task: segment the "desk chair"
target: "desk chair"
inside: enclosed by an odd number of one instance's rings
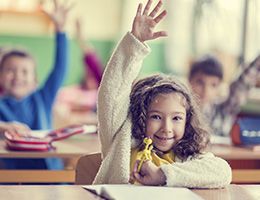
[[[77,163],[76,168],[75,184],[85,185],[89,185],[93,182],[96,175],[101,164],[101,154],[99,153],[95,153],[97,154],[93,154],[87,155],[80,157]]]
[[[248,160],[238,159],[240,160],[233,159],[222,155],[222,156],[219,157],[223,157],[228,161],[232,168],[232,183],[247,184],[259,184],[260,182],[260,172],[259,167],[260,161],[258,160],[250,160],[251,158]],[[92,184],[93,181],[100,166],[101,162],[101,156],[100,152],[99,153],[87,155],[80,157],[77,163],[76,168],[75,184],[86,185]],[[242,153],[246,150],[241,150],[237,153],[241,152],[243,156],[246,153]],[[259,156],[258,152],[253,152],[252,154],[256,154],[257,153],[257,159],[259,159],[258,154]],[[251,169],[247,169],[245,168],[251,165]],[[228,152],[232,152],[230,148],[226,151]],[[252,166],[257,167],[256,169],[252,169]],[[243,165],[244,164],[240,170],[239,166]],[[223,147],[224,146],[219,147],[222,149]],[[236,147],[230,147],[233,148],[238,148]]]

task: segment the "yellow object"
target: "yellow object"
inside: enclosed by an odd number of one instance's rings
[[[167,153],[158,155],[153,151],[152,150],[152,143],[150,138],[145,138],[144,140],[145,146],[144,150],[140,151],[139,150],[138,148],[132,149],[131,150],[130,169],[131,173],[132,172],[135,170],[135,166],[137,161],[140,161],[137,168],[137,172],[140,172],[141,169],[143,164],[146,160],[150,160],[158,167],[164,164],[170,164],[174,163],[175,157],[174,153],[171,151]],[[131,185],[132,184],[139,185],[141,184],[134,180],[130,180]]]
[[[145,148],[141,151],[137,153],[137,155],[136,160],[140,160],[140,161],[137,168],[137,172],[140,172],[143,162],[147,160],[152,160],[151,153],[152,148],[153,148],[152,144],[152,140],[153,139],[145,137],[143,141],[145,145]]]
[[[167,153],[159,155],[152,151],[153,146],[152,145],[152,140],[149,138],[145,138],[143,142],[145,143],[145,147],[144,150],[140,151],[136,148],[131,150],[131,161],[130,159],[131,165],[130,163],[131,172],[134,171],[134,168],[137,161],[140,161],[139,165],[138,163],[137,171],[140,172],[143,162],[145,162],[147,160],[151,160],[155,165],[159,167],[160,166],[163,164],[171,164],[174,162],[175,158],[174,153],[171,151]]]

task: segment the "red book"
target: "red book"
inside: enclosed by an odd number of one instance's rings
[[[7,132],[5,132],[5,140],[7,148],[11,150],[37,151],[46,151],[50,150],[54,148],[52,144],[55,141],[61,140],[77,134],[92,133],[96,133],[97,129],[96,125],[73,125],[75,126],[70,126],[63,128],[51,131],[32,131],[25,136],[23,135],[13,135]]]

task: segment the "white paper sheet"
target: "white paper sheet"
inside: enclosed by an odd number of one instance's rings
[[[51,131],[52,130],[33,130],[34,131],[30,131],[28,134],[33,137],[39,138],[43,138],[47,136]],[[95,133],[97,130],[97,126],[95,125],[84,125],[81,127],[85,130],[84,131],[83,133],[80,134],[84,134]]]
[[[86,185],[82,187],[86,189],[94,191],[98,194],[107,197],[107,199],[124,200],[169,200],[173,199],[190,200],[202,200],[202,198],[197,195],[190,190],[186,188],[173,187],[145,186],[125,185],[121,184],[123,185]]]

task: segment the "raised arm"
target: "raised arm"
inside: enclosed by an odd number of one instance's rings
[[[72,7],[72,6],[67,3],[61,3],[60,4],[58,0],[53,0],[53,9],[49,11],[43,9],[43,12],[47,14],[53,22],[53,23],[55,27],[56,34],[55,43],[56,46],[54,58],[55,59],[53,68],[48,77],[48,78],[42,88],[42,93],[45,99],[46,106],[52,105],[53,102],[58,90],[62,85],[65,79],[66,73],[67,75],[68,65],[68,42],[67,37],[64,31],[65,31],[65,27],[68,17],[70,11]]]
[[[92,46],[86,38],[87,37],[83,37],[82,26],[82,21],[78,18],[75,23],[76,34],[76,38],[79,46],[81,48],[85,71],[87,74],[85,78],[85,82],[84,89],[93,89],[93,86],[96,90],[97,89],[101,81],[102,74],[103,70],[103,66],[102,62],[93,46]],[[94,86],[90,84],[93,79],[96,83]]]
[[[151,40],[162,36],[166,36],[166,33],[162,31],[158,32],[154,32],[154,28],[166,14],[166,11],[164,11],[156,17],[155,16],[158,12],[162,4],[160,0],[153,11],[148,16],[149,9],[151,5],[151,0],[149,0],[142,14],[142,4],[139,4],[135,18],[133,22],[132,31],[126,35],[118,45],[108,63],[101,82],[98,98],[98,110],[99,132],[102,145],[102,151],[105,155],[111,145],[113,140],[113,139],[118,131],[123,125],[127,119],[129,103],[129,97],[131,90],[132,83],[137,77],[141,68],[142,61],[149,52],[149,49],[143,42],[147,40]]]
[[[219,109],[222,113],[224,115],[228,114],[235,115],[240,111],[240,107],[247,101],[248,97],[248,93],[249,89],[255,86],[257,79],[258,76],[259,78],[260,70],[260,55],[258,55],[255,59],[255,60],[250,63],[241,73],[239,77],[230,85],[230,88],[229,95],[226,101],[225,101],[220,105],[221,109]]]
[[[91,51],[93,47],[92,47],[87,39],[86,34],[85,36],[85,33],[83,37],[83,32],[82,27],[83,29],[83,24],[82,19],[78,18],[77,18],[75,22],[75,26],[76,34],[75,32],[76,40],[83,53],[86,52]]]

